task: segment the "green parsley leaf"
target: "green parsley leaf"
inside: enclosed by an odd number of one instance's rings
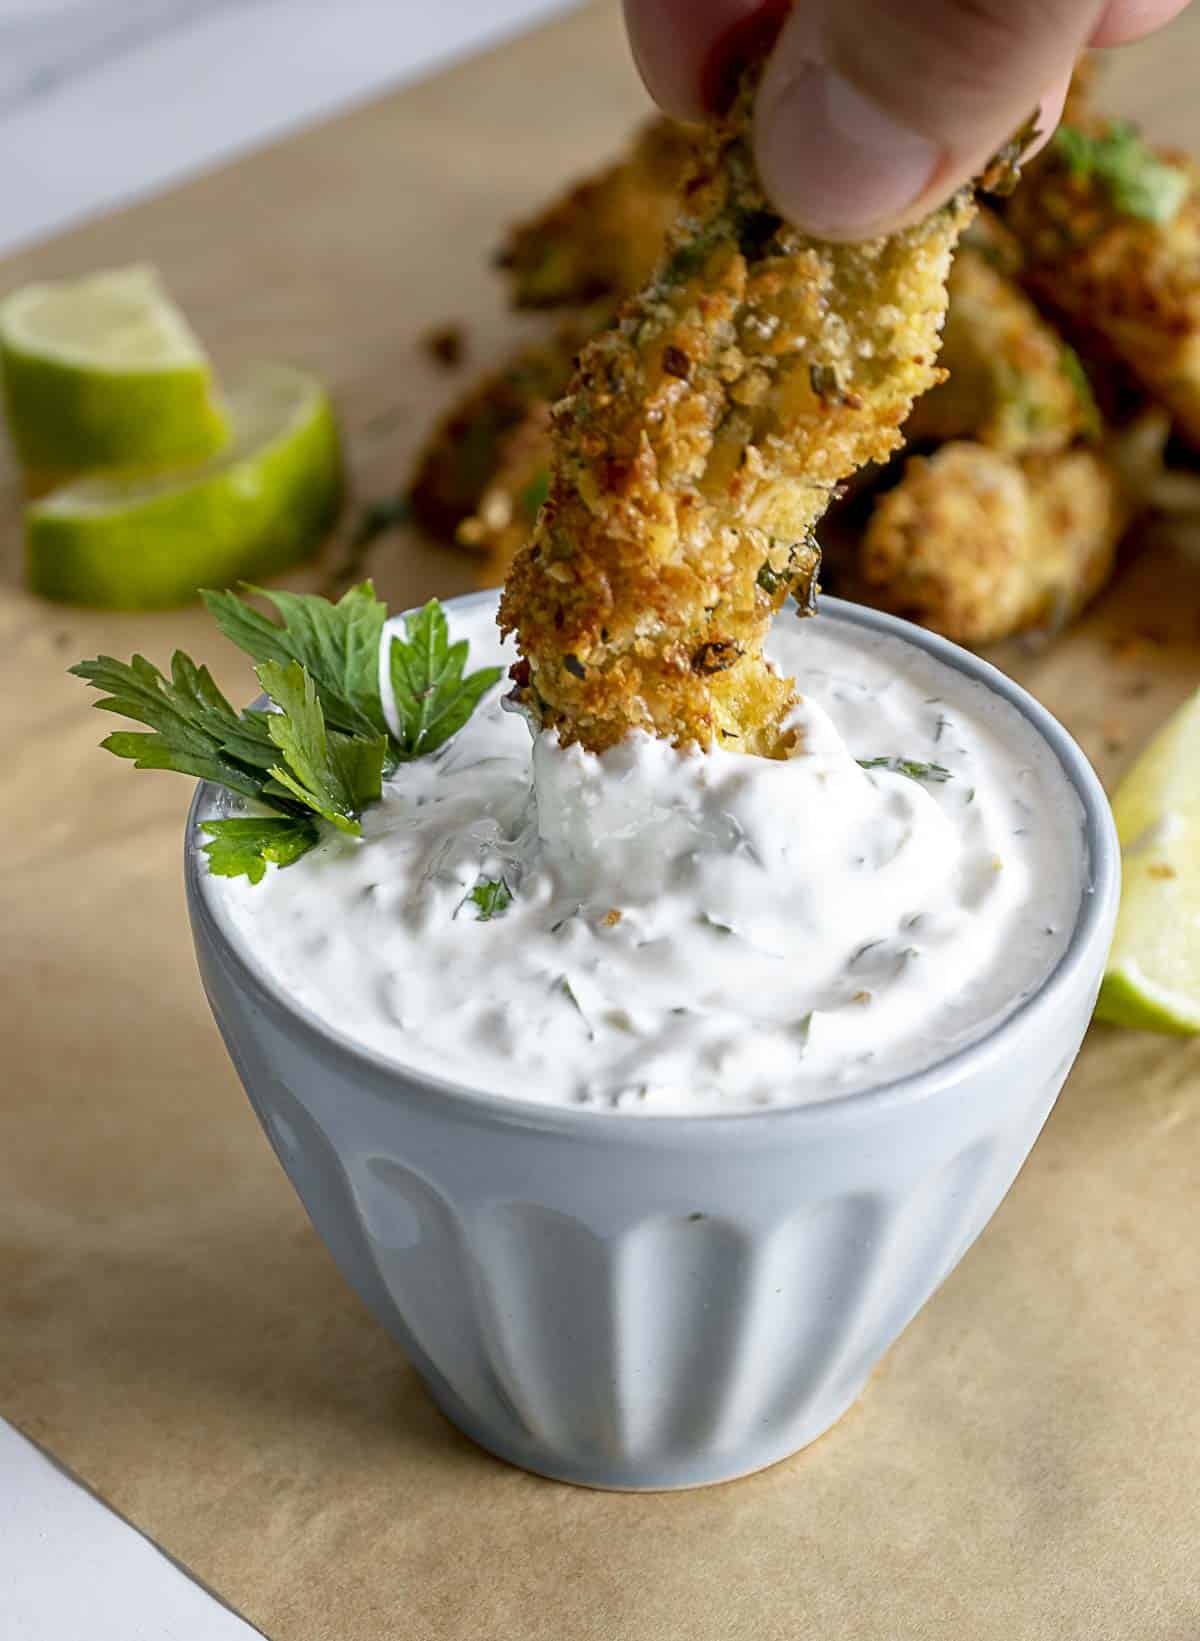
[[[465,897],[477,907],[477,921],[489,921],[503,915],[512,903],[513,896],[504,878],[494,880],[481,878]]]
[[[1157,158],[1133,125],[1125,121],[1114,121],[1101,134],[1093,135],[1068,125],[1061,125],[1055,135],[1054,146],[1073,176],[1093,180],[1107,189],[1113,205],[1122,214],[1160,224],[1172,221],[1191,189],[1192,183],[1188,173]]]
[[[369,803],[379,800],[387,739],[382,734],[369,739],[329,732],[313,678],[296,660],[283,667],[278,661],[266,661],[256,669],[263,688],[282,711],[265,715],[265,728],[284,761],[272,764],[264,791],[274,797],[281,790],[346,834],[360,836],[359,814]]]
[[[393,638],[389,658],[389,670],[400,727],[399,739],[393,743],[402,762],[428,754],[442,745],[466,723],[482,697],[502,675],[501,667],[484,668],[464,677],[463,672],[468,652],[467,641],[450,644],[445,613],[436,600],[431,600],[424,608],[405,617],[405,639]]]
[[[253,816],[201,822],[202,830],[211,835],[211,840],[201,846],[208,859],[210,873],[220,876],[247,876],[252,884],[257,884],[265,874],[268,862],[284,867],[298,859],[320,840],[316,824],[302,819],[277,816]]]
[[[168,769],[213,782],[249,798],[260,796],[264,771],[275,758],[269,738],[257,723],[240,718],[219,690],[208,671],[181,652],[174,653],[170,681],[144,657],[136,654],[128,664],[104,655],[71,667],[70,672],[106,694],[96,707],[148,725],[151,733],[115,732],[101,743],[106,750],[135,762],[136,767]]]
[[[104,748],[142,768],[169,769],[208,781],[261,804],[273,813],[202,824],[214,841],[204,846],[212,872],[260,881],[269,862],[287,866],[319,841],[318,818],[344,833],[359,837],[361,812],[380,798],[384,770],[438,748],[464,724],[482,696],[502,675],[498,666],[463,677],[467,643],[449,644],[446,616],[435,600],[406,622],[407,637],[391,644],[390,666],[401,720],[401,736],[390,734],[379,690],[380,645],[387,610],[366,581],[334,604],[317,596],[268,592],[282,619],[271,621],[230,592],[203,595],[224,634],[256,660],[258,678],[277,710],[234,710],[205,668],[176,651],[169,679],[140,654],[127,663],[103,655],[69,669],[104,695],[95,705],[148,726],[146,732],[118,731],[102,741]],[[498,916],[506,908],[497,895],[481,914]]]
[[[952,778],[950,771],[939,764],[888,756],[878,756],[873,758],[856,760],[861,768],[868,770],[881,768],[902,774],[913,780],[935,783],[942,783]]]
[[[303,595],[276,590],[246,589],[269,599],[283,619],[279,624],[256,610],[232,591],[206,591],[201,595],[222,632],[255,661],[299,662],[313,679],[329,727],[350,734],[371,737],[388,733],[379,690],[379,646],[387,609],[376,597],[370,580],[350,588],[336,604],[315,594]]]

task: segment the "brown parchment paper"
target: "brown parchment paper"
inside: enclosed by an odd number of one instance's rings
[[[209,1018],[193,966],[181,893],[180,836],[189,783],[132,771],[94,749],[106,725],[64,667],[85,654],[190,647],[244,700],[250,674],[196,614],[124,617],[43,607],[20,592],[17,481],[5,467],[0,595],[0,1409],[278,1641],[796,1641],[960,1641],[1194,1641],[1200,1634],[1200,1045],[1096,1030],[1031,1161],[983,1238],[882,1365],[865,1399],[816,1447],[752,1480],[692,1494],[636,1497],[582,1492],[517,1473],[476,1450],[435,1412],[397,1348],[344,1288],[259,1133]],[[611,7],[605,4],[171,193],[7,261],[0,284],[153,258],[226,367],[248,354],[289,357],[323,371],[337,392],[360,496],[394,488],[430,415],[457,386],[416,344],[436,320],[467,319],[474,364],[496,356],[510,327],[484,262],[501,223],[609,148],[643,105]],[[1050,650],[1011,649],[1005,662],[1072,727],[1107,778],[1200,677],[1200,573],[1186,531],[1159,529],[1088,622]],[[1194,94],[1200,14],[1119,59],[1110,95],[1161,134],[1200,145]],[[372,568],[395,603],[465,589],[471,567],[395,533],[373,552]]]

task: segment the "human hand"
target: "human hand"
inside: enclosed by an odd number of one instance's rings
[[[650,92],[669,114],[692,120],[719,106],[751,43],[776,34],[757,104],[755,140],[758,165],[765,188],[783,214],[816,235],[836,240],[868,237],[919,219],[983,167],[1037,105],[1042,142],[1058,123],[1075,59],[1084,45],[1111,46],[1138,39],[1176,16],[1186,0],[793,0],[624,0],[634,55]]]

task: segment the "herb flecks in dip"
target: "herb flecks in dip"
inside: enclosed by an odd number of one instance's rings
[[[913,646],[827,617],[776,626],[769,650],[799,687],[797,754],[775,761],[724,750],[683,752],[640,732],[598,755],[531,731],[492,694],[436,755],[400,766],[362,818],[363,840],[329,837],[288,869],[271,868],[262,882],[210,880],[208,891],[258,965],[332,1028],[404,1065],[497,1095],[654,1114],[717,1111],[801,1102],[875,1085],[927,1065],[987,1030],[1044,980],[1065,948],[1081,905],[1083,860],[1080,804],[1052,755],[1015,708]],[[452,615],[452,637],[469,639],[473,662],[505,661],[487,605]]]

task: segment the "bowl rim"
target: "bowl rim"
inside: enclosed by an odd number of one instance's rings
[[[1027,691],[990,662],[935,633],[887,613],[841,599],[822,596],[820,609],[835,620],[907,642],[991,691],[1019,711],[1056,758],[1083,809],[1082,838],[1087,857],[1078,917],[1067,947],[1033,992],[988,1030],[930,1066],[863,1089],[802,1102],[750,1109],[647,1114],[527,1100],[484,1090],[414,1067],[355,1041],[289,995],[261,961],[241,941],[219,905],[197,841],[199,816],[211,804],[212,783],[199,782],[188,810],[184,838],[184,865],[188,907],[197,941],[203,933],[235,971],[238,982],[268,1010],[317,1040],[326,1052],[369,1071],[376,1096],[380,1078],[399,1099],[430,1099],[443,1110],[499,1123],[591,1139],[676,1136],[745,1130],[766,1138],[766,1128],[838,1120],[858,1122],[898,1106],[922,1101],[979,1076],[1007,1054],[1013,1037],[1037,1031],[1060,997],[1092,967],[1097,988],[1110,941],[1120,892],[1120,851],[1109,801],[1090,762],[1067,730]],[[447,611],[476,609],[499,596],[487,589],[442,600]]]

